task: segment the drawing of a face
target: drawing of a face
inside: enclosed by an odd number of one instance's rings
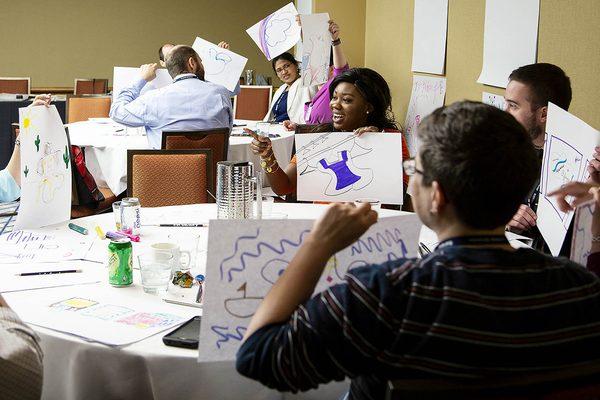
[[[353,84],[346,82],[341,82],[336,87],[333,93],[330,103],[330,107],[332,111],[334,128],[339,131],[352,131],[361,127],[367,126],[367,111],[370,111],[371,107],[366,101]]]
[[[298,78],[298,69],[296,65],[287,60],[283,59],[278,59],[275,64],[275,71],[283,83],[290,85]]]

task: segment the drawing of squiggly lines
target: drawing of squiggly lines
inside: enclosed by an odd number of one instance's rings
[[[210,329],[219,337],[215,343],[218,349],[220,349],[223,343],[227,343],[230,339],[241,342],[242,339],[247,327],[243,326],[237,326],[235,329],[235,333],[229,333],[229,326],[221,326],[213,325]]]
[[[205,70],[205,75],[216,75],[220,74],[225,70],[227,66],[232,60],[230,56],[224,52],[219,52],[213,48],[208,49],[208,56],[207,60],[203,60],[204,64],[206,61]]]
[[[285,17],[286,13],[282,13],[275,19],[272,14],[260,22],[259,31],[260,46],[263,52],[270,61],[271,58],[270,49],[281,43],[285,42],[289,36],[291,36],[290,32],[289,32],[292,25],[291,21]]]
[[[296,241],[285,239],[281,239],[278,244],[273,245],[265,242],[259,241],[256,243],[255,250],[251,251],[243,251],[238,255],[242,242],[252,241],[258,238],[260,234],[260,228],[258,228],[255,235],[251,235],[241,236],[235,240],[234,251],[232,255],[226,258],[221,262],[219,267],[221,280],[223,280],[226,274],[228,283],[232,281],[234,272],[243,272],[246,268],[246,262],[245,258],[257,258],[264,254],[264,250],[269,250],[279,255],[286,253],[286,245],[293,248],[298,248],[301,244],[305,235],[309,233],[309,230],[302,231]],[[239,258],[239,264],[236,263],[228,269],[225,265],[228,261]]]
[[[365,238],[361,238],[351,246],[351,256],[359,255],[365,252],[371,253],[378,252],[380,253],[384,251],[384,248],[397,249],[400,253],[398,258],[405,257],[408,253],[406,246],[401,237],[401,230],[395,227],[392,233],[389,229],[385,230],[383,234],[379,232],[373,237],[369,236]],[[388,259],[391,254],[395,256],[395,253],[388,253]]]

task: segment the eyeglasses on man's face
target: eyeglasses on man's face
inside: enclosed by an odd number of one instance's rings
[[[404,160],[402,164],[404,172],[408,176],[412,176],[416,174],[420,174],[423,175],[423,171],[418,169],[416,166],[416,159],[414,158],[411,158]]]
[[[288,62],[275,70],[276,74],[281,74],[284,70],[288,70],[291,66],[292,64]]]

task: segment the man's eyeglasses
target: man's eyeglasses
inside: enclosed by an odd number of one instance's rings
[[[291,63],[287,63],[278,68],[275,70],[276,74],[281,74],[284,70],[288,70],[291,67]]]
[[[423,171],[419,170],[416,166],[416,162],[415,158],[411,158],[404,160],[402,164],[404,172],[407,176],[411,176],[417,174],[417,173],[423,175]]]

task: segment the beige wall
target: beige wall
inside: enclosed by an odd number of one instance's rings
[[[350,65],[354,67],[364,66],[365,58],[365,32],[366,0],[313,0],[313,13],[329,13],[330,18],[334,20],[340,27],[340,37],[343,43],[343,49]]]
[[[89,77],[112,79],[113,66],[138,66],[145,63],[158,61],[158,47],[165,42],[192,44],[197,35],[216,43],[221,40],[229,41],[232,50],[249,58],[247,67],[257,72],[274,76],[270,64],[244,30],[271,12],[286,4],[287,0],[267,0],[255,1],[233,0],[216,1],[204,0],[101,0],[22,1],[18,0],[1,0],[0,5],[0,47],[3,51],[0,60],[0,76],[31,76],[33,87],[73,87],[73,79]]]
[[[600,61],[600,0],[541,0],[538,48],[538,61],[554,63],[562,67],[571,78],[573,90],[573,100],[570,111],[596,128],[600,128],[600,119],[598,94],[600,90],[600,76],[597,71]],[[412,82],[411,68],[414,0],[367,0],[365,48],[365,65],[382,73],[390,84],[394,100],[394,110],[399,121],[403,122],[410,97]],[[485,7],[485,0],[449,0],[446,68],[447,86],[446,104],[462,99],[481,100],[482,90],[502,94],[503,90],[479,84],[475,81],[481,72]]]

